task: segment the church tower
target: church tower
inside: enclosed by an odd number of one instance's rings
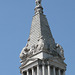
[[[37,0],[35,1],[36,5],[35,10],[35,15],[33,17],[31,27],[30,34],[26,45],[23,49],[20,54],[21,62],[20,71],[22,75],[65,75],[66,68],[66,64],[64,62],[65,58],[64,57],[64,52],[62,46],[58,45],[60,44],[55,43],[55,41],[53,37],[50,29],[49,26],[46,16],[43,13],[43,8],[41,4],[41,0]]]

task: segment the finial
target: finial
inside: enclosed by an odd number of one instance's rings
[[[39,13],[43,13],[43,9],[41,3],[42,0],[37,0],[35,1],[36,5],[35,10],[35,14]]]

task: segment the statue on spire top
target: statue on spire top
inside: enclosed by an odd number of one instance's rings
[[[36,1],[36,5],[40,5],[42,0],[36,0],[35,3]]]
[[[35,10],[35,14],[39,13],[43,13],[43,9],[41,3],[42,0],[35,0],[36,5]]]

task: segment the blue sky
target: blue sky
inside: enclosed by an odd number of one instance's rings
[[[22,49],[25,45],[27,41],[30,31],[31,24],[32,20],[33,15],[34,17],[35,0],[0,0],[0,75],[20,75],[19,68],[20,64],[19,60],[20,61],[19,55]],[[67,68],[66,75],[74,75],[75,73],[75,49],[74,51],[75,47],[75,0],[42,0],[42,5],[44,9],[44,13],[46,16],[48,20],[52,33],[56,43],[59,43],[63,47],[65,55],[66,60],[65,61],[67,64]]]

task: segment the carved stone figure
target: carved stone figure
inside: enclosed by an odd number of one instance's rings
[[[36,46],[37,50],[43,50],[44,44],[44,39],[43,41],[42,37],[38,40],[38,44]]]
[[[61,57],[64,57],[64,51],[61,45],[57,44],[56,45],[56,49],[58,53]]]
[[[27,48],[27,44],[22,50],[20,54],[20,58],[23,59],[25,56],[25,59],[27,55],[30,50],[30,49]]]

